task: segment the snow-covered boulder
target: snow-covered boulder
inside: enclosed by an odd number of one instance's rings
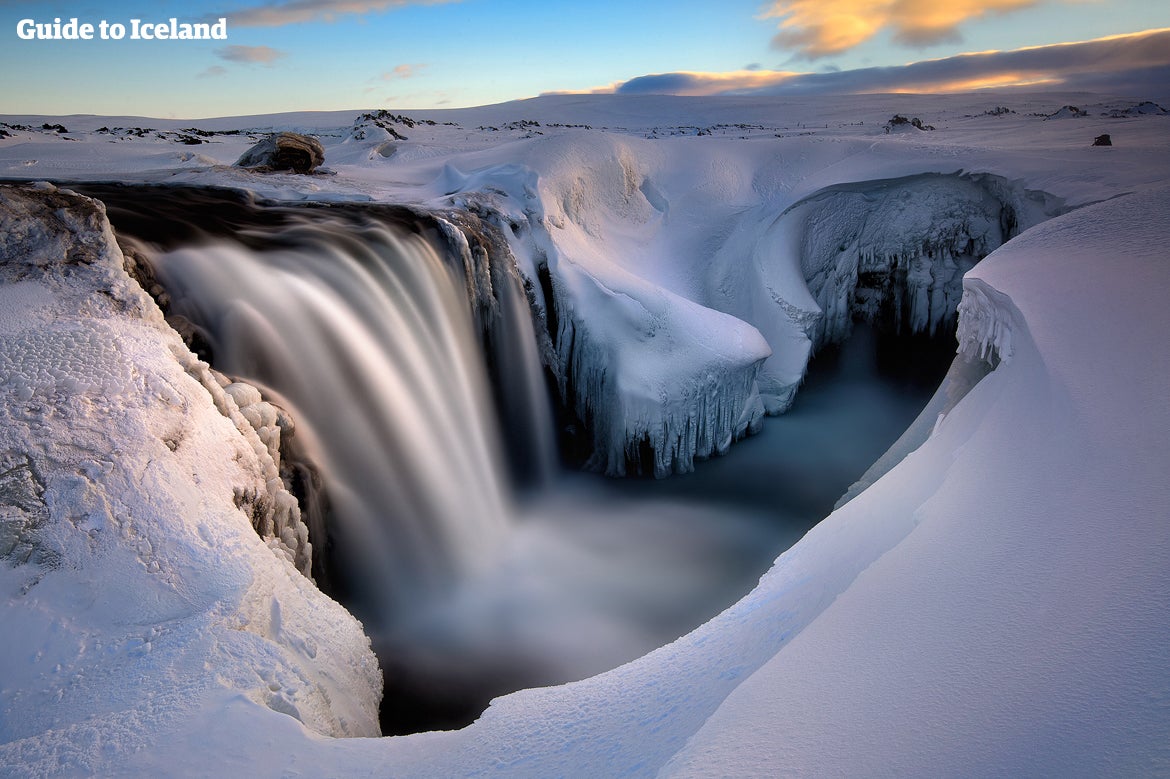
[[[303,174],[310,173],[324,162],[324,148],[319,140],[313,137],[293,132],[280,132],[268,136],[259,142],[240,157],[235,164],[238,167],[270,171],[290,171]]]
[[[165,323],[156,305],[129,277],[100,203],[45,184],[0,188],[0,597],[5,633],[0,659],[5,675],[0,695],[0,766],[20,765],[27,776],[53,771],[64,762],[83,772],[97,754],[112,757],[141,747],[153,729],[179,712],[232,700],[290,715],[311,730],[330,735],[376,736],[381,677],[360,624],[297,569],[304,527],[277,475],[271,454],[232,397]]]

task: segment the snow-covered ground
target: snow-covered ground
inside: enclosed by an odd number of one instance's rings
[[[787,551],[751,594],[697,631],[627,666],[574,684],[503,697],[467,730],[391,739],[327,739],[313,733],[368,734],[362,699],[334,693],[361,686],[369,654],[351,622],[260,541],[232,504],[232,485],[263,489],[263,444],[223,416],[190,379],[190,357],[159,329],[146,301],[124,310],[82,299],[86,286],[129,290],[106,246],[101,285],[54,265],[12,275],[0,286],[5,404],[3,520],[30,562],[9,566],[5,621],[20,633],[4,645],[0,761],[10,773],[189,774],[454,776],[781,775],[1119,775],[1170,773],[1170,539],[1165,528],[1170,419],[1160,393],[1170,374],[1164,335],[1170,331],[1170,117],[1129,101],[1085,95],[966,94],[832,99],[554,97],[477,109],[358,119],[355,112],[181,122],[107,117],[0,117],[0,177],[224,184],[283,199],[407,201],[433,208],[472,208],[503,226],[540,311],[555,314],[544,355],[593,419],[594,466],[614,473],[626,470],[631,443],[652,442],[657,474],[687,469],[792,400],[814,341],[833,334],[834,303],[883,263],[921,281],[905,306],[909,320],[931,325],[936,303],[956,290],[924,280],[1011,239],[961,280],[960,360],[926,417],[899,446],[910,454]],[[324,176],[259,175],[228,167],[267,129],[313,131],[326,147]],[[173,426],[194,431],[189,462],[165,442]],[[6,266],[49,243],[6,239]],[[896,114],[919,118],[934,131],[886,123]],[[240,473],[217,451],[241,451]],[[324,645],[306,662],[307,636]],[[1109,132],[1113,147],[1089,145]]]

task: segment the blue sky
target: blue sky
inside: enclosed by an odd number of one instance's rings
[[[671,90],[682,82],[693,93],[772,86],[793,73],[891,73],[907,63],[951,57],[961,53],[1036,47],[1170,27],[1170,3],[1159,0],[768,0],[579,2],[480,0],[413,2],[406,0],[221,0],[206,2],[123,0],[73,2],[0,0],[0,113],[98,113],[190,118],[297,110],[458,107],[530,97],[546,92],[618,89],[634,79],[624,91]],[[76,17],[82,22],[164,21],[173,16],[184,22],[227,17],[227,41],[56,41],[19,39],[16,24],[27,17],[42,22]],[[1090,69],[1101,50],[1069,51],[1063,59],[1082,57]],[[839,75],[802,84],[853,83]],[[637,81],[640,76],[682,73],[681,78]],[[920,80],[913,88],[936,88]]]

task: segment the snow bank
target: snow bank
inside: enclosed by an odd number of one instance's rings
[[[924,775],[1150,775],[1164,772],[1170,759],[1170,680],[1163,671],[1170,658],[1170,556],[1165,509],[1170,492],[1163,474],[1170,452],[1163,432],[1169,420],[1162,397],[1170,362],[1161,340],[1170,323],[1163,297],[1170,284],[1168,255],[1170,191],[1162,190],[1096,205],[1035,228],[990,257],[968,276],[961,327],[965,353],[999,352],[1002,362],[941,421],[925,446],[813,532],[840,528],[850,509],[870,511],[875,522],[912,518],[914,531],[860,574],[855,583],[773,659],[740,686],[663,772],[663,776],[871,774]],[[935,486],[908,502],[901,492],[931,473]]]
[[[71,773],[95,771],[103,758],[148,744],[153,728],[228,691],[299,720],[312,730],[331,735],[376,735],[381,677],[359,623],[318,591],[296,566],[308,553],[295,502],[281,486],[269,450],[246,419],[256,402],[239,409],[240,387],[224,389],[164,322],[158,308],[128,276],[100,204],[50,185],[0,188],[0,533],[0,578],[6,638],[0,649],[3,674],[0,763],[32,776],[69,766]]]

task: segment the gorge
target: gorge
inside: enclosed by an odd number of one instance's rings
[[[582,475],[558,453],[555,423],[581,425],[555,395],[554,366],[541,366],[530,301],[506,243],[483,221],[392,207],[294,207],[260,203],[228,190],[88,185],[76,188],[105,202],[125,251],[139,265],[175,327],[216,371],[255,387],[281,411],[276,457],[287,486],[298,496],[313,547],[312,577],[363,621],[386,675],[382,720],[384,733],[462,726],[476,718],[491,698],[515,689],[572,681],[627,662],[701,624],[746,592],[776,556],[827,513],[846,487],[908,426],[934,390],[954,354],[952,333],[898,335],[895,323],[866,324],[842,347],[825,344],[795,410],[764,424],[758,436],[690,473],[668,479],[603,481]]]

